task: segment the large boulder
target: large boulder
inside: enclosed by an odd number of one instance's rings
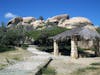
[[[32,24],[24,23],[25,22],[21,22],[19,23],[18,23],[16,27],[18,28],[18,27],[23,29],[29,31],[34,29]]]
[[[50,22],[57,23],[62,19],[69,19],[69,15],[65,14],[61,14],[63,15],[59,15],[49,18],[48,18],[46,22]]]
[[[10,27],[12,27],[16,25],[20,25],[27,26],[29,25],[30,27],[32,21],[33,22],[37,20],[33,17],[17,17],[12,19],[8,22],[7,26]]]
[[[30,23],[35,21],[37,20],[33,17],[23,17],[23,22],[26,23]]]
[[[44,20],[37,20],[31,23],[35,29],[36,28],[39,26],[43,26],[44,22]]]
[[[79,27],[87,25],[92,25],[92,23],[89,19],[82,17],[72,17],[74,18],[70,18],[69,20],[60,20],[59,24],[57,25],[60,27],[64,27],[72,29],[71,28]]]
[[[20,22],[24,21],[23,20],[23,18],[21,17],[17,17],[12,19],[8,22],[7,26],[16,25]]]

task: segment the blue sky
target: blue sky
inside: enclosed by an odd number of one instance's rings
[[[69,14],[71,18],[72,17],[81,16],[89,18],[95,25],[100,25],[100,0],[0,0],[0,22],[2,22],[2,21],[7,23],[7,21],[13,17],[18,16],[23,16],[21,17],[28,16],[32,16],[38,18],[39,16],[43,16],[46,20],[49,16],[50,17],[61,14]]]

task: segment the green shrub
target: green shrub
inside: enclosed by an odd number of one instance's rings
[[[83,52],[85,49],[78,47],[78,51],[81,52]]]
[[[52,27],[52,28],[40,30],[35,30],[27,32],[26,33],[27,36],[30,37],[31,37],[36,40],[40,38],[44,35],[49,37],[54,36],[58,34],[67,30],[66,28],[56,27]]]
[[[100,27],[98,27],[97,30],[100,34]]]
[[[0,52],[11,51],[16,49],[13,47],[4,46],[0,46]]]
[[[89,65],[100,66],[100,62],[96,62]]]
[[[21,46],[23,49],[27,49],[28,45],[27,44],[23,44]]]
[[[50,67],[46,68],[43,68],[42,71],[42,75],[56,75],[56,73],[54,69],[52,68],[48,68]]]
[[[92,66],[91,67],[87,67],[86,70],[93,70],[100,69],[100,68]]]

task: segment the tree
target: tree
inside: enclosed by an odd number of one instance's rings
[[[25,39],[25,34],[22,30],[14,29],[8,29],[5,27],[0,27],[0,46],[6,46],[4,47],[11,46],[18,46],[20,44],[24,44],[22,43]]]
[[[40,15],[39,20],[43,20],[45,19],[41,16]]]

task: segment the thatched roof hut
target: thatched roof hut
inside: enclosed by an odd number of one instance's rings
[[[57,41],[62,40],[66,40],[64,39],[70,38],[75,35],[79,36],[80,39],[91,40],[100,39],[100,35],[95,29],[93,26],[88,25],[88,26],[83,27],[75,28],[71,30],[68,30],[62,33],[55,36],[51,37],[50,38]]]
[[[71,39],[71,57],[74,58],[78,58],[78,54],[77,45],[77,41],[78,39],[83,40],[83,39],[86,40],[94,40],[92,41],[97,40],[99,40],[95,42],[97,42],[98,43],[99,42],[100,38],[100,34],[96,31],[94,27],[92,25],[88,26],[90,25],[82,27],[71,29],[73,30],[69,30],[55,36],[51,37],[50,38],[54,40],[54,54],[55,56],[59,55],[59,51],[58,42],[56,41],[60,41],[68,39],[67,38]],[[99,44],[98,45],[98,52],[100,48],[99,49]]]

